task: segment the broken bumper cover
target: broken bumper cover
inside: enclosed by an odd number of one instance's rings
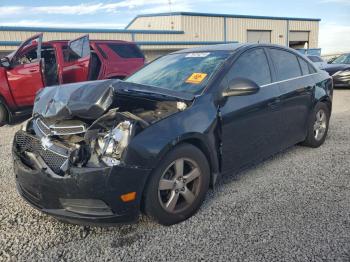
[[[13,147],[14,166],[17,188],[20,195],[34,207],[44,212],[57,218],[71,223],[80,224],[103,224],[128,223],[136,221],[140,212],[140,206],[143,189],[150,170],[133,167],[125,167],[119,166],[99,168],[71,168],[69,176],[60,177],[51,175],[42,170],[35,170],[24,164],[14,148]],[[121,195],[129,192],[136,192],[136,200],[129,202],[122,202]]]

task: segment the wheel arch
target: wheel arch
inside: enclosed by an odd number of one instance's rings
[[[326,104],[328,108],[330,113],[332,112],[332,102],[330,98],[326,96],[323,97],[317,101],[317,102],[315,105],[316,107],[317,103],[323,103]]]
[[[218,154],[213,152],[215,152],[216,148],[211,148],[209,144],[205,141],[205,139],[202,134],[192,134],[183,137],[174,141],[167,146],[163,148],[163,150],[159,153],[158,157],[158,161],[162,161],[167,154],[176,147],[182,144],[189,144],[197,148],[203,153],[207,160],[209,165],[210,171],[210,186],[213,187],[220,172]]]
[[[0,93],[0,105],[1,103],[4,107],[6,111],[7,115],[7,123],[9,123],[11,118],[11,112],[6,102],[6,101],[2,95]]]

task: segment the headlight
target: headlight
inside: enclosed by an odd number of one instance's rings
[[[129,121],[125,121],[118,124],[117,127],[110,131],[109,133],[102,137],[98,138],[97,143],[97,147],[98,153],[102,156],[102,160],[108,165],[114,165],[120,162],[114,160],[120,160],[122,154],[125,148],[128,146],[130,138],[130,133],[132,125]]]

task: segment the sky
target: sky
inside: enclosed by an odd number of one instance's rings
[[[276,16],[316,18],[322,19],[320,23],[319,46],[324,54],[337,52],[350,51],[350,0],[291,0],[287,1],[273,0],[266,0],[262,1],[254,0],[170,0],[170,5],[168,0],[121,0],[117,1],[105,0],[88,0],[84,1],[74,0],[0,0],[0,26],[60,27],[77,28],[123,28],[138,14],[165,12],[174,11],[185,11],[211,13]]]

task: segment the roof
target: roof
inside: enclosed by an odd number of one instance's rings
[[[200,52],[221,51],[235,51],[238,49],[240,49],[252,47],[271,47],[288,50],[296,54],[301,55],[301,53],[294,49],[288,47],[275,44],[263,43],[232,43],[228,44],[224,44],[210,45],[201,47],[189,48],[181,50],[172,53],[181,53]]]
[[[251,45],[253,44],[245,43],[231,43],[229,44],[221,44],[205,46],[201,47],[189,48],[181,50],[174,52],[175,53],[182,53],[197,52],[216,51],[233,51],[243,46],[246,46]]]
[[[64,32],[85,33],[129,33],[134,34],[132,33],[153,34],[181,34],[185,33],[183,31],[171,30],[140,30],[134,29],[136,30],[118,29],[108,29],[86,28],[64,28],[42,27],[28,27],[6,26],[0,26],[0,31],[16,31],[37,32]]]
[[[189,16],[210,17],[214,17],[235,18],[241,18],[262,19],[281,20],[287,20],[308,21],[321,21],[321,19],[319,18],[308,18],[288,17],[284,17],[266,16],[246,15],[232,14],[228,14],[208,13],[186,12],[168,12],[164,13],[144,14],[136,16],[125,28],[126,29],[138,18],[142,17],[146,17],[167,16]]]

